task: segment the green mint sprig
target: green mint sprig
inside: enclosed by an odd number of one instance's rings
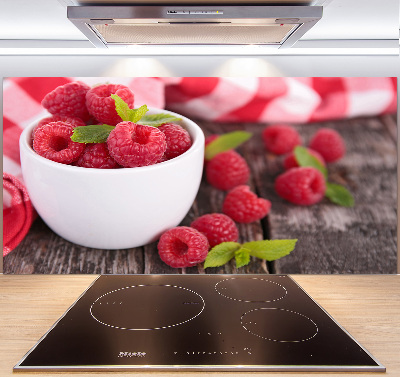
[[[166,113],[153,114],[149,115],[145,113],[149,110],[145,104],[137,109],[130,109],[127,103],[121,98],[115,94],[111,94],[111,97],[115,100],[116,110],[119,115],[123,121],[130,121],[137,124],[158,127],[165,123],[169,123],[179,121],[182,119]]]
[[[327,179],[328,175],[327,169],[326,168],[315,156],[311,155],[307,149],[307,148],[300,146],[296,146],[294,150],[294,152],[295,158],[300,167],[301,166],[313,167],[318,170],[324,175],[325,179]]]
[[[243,244],[235,242],[224,242],[217,245],[210,250],[204,262],[204,268],[221,266],[228,262],[233,258],[235,259],[237,269],[248,264],[252,256],[269,261],[274,261],[287,255],[294,250],[297,240],[298,239],[286,239],[284,240],[267,240],[247,242]]]
[[[182,120],[182,119],[172,115],[165,113],[160,113],[156,114],[150,114],[144,115],[137,123],[136,121],[137,124],[146,125],[150,126],[157,127],[161,126],[162,124],[176,122]]]
[[[111,96],[115,102],[116,111],[123,121],[129,121],[137,124],[158,127],[163,124],[180,121],[182,119],[166,113],[162,113],[147,115],[148,109],[146,104],[136,109],[131,109],[125,101],[117,95],[111,93]],[[79,126],[74,128],[71,138],[72,141],[82,143],[105,143],[110,133],[115,127],[107,124],[103,124],[101,125],[97,125]]]
[[[237,148],[240,145],[252,137],[252,133],[244,131],[233,131],[219,136],[205,147],[205,159],[210,160],[218,154],[224,152],[228,150]]]
[[[135,123],[136,123],[145,115],[148,110],[147,106],[145,105],[142,106],[137,109],[133,109],[129,108],[129,106],[122,98],[115,94],[111,94],[111,98],[115,100],[115,106],[117,114],[121,117],[122,121],[129,121]]]
[[[328,182],[328,176],[327,169],[323,166],[319,160],[310,154],[307,148],[300,146],[296,146],[294,150],[295,159],[300,166],[305,166],[312,167],[320,171],[325,176],[327,190],[326,188],[325,196],[332,202],[341,206],[349,207],[353,207],[355,202],[353,196],[345,187],[341,185]]]
[[[353,207],[354,205],[354,198],[350,192],[343,186],[338,184],[334,184],[329,182],[326,182],[327,190],[326,188],[325,196],[331,201],[336,204],[346,207]]]
[[[71,138],[72,141],[80,143],[103,143],[107,141],[109,133],[116,127],[105,124],[100,125],[96,125],[80,126],[74,128]]]

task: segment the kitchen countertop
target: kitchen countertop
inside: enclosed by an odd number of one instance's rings
[[[397,272],[397,133],[396,114],[377,117],[358,118],[300,125],[295,125],[306,144],[319,127],[328,127],[337,130],[345,140],[347,152],[343,159],[328,166],[329,181],[345,185],[355,197],[355,206],[351,208],[339,207],[326,199],[315,205],[307,207],[294,205],[281,199],[274,190],[274,179],[283,172],[282,157],[266,153],[260,133],[266,125],[251,123],[221,123],[198,121],[206,136],[242,129],[253,133],[253,137],[237,149],[250,165],[251,175],[248,185],[261,196],[273,202],[269,215],[260,221],[239,225],[240,242],[268,239],[298,238],[296,248],[291,254],[275,262],[268,263],[255,259],[248,265],[237,270],[233,262],[219,268],[208,268],[206,273],[254,273],[317,274],[326,273],[391,274]],[[161,261],[158,255],[156,242],[143,247],[121,250],[100,250],[83,247],[69,242],[52,232],[39,217],[33,224],[28,234],[18,247],[4,258],[4,274],[51,274],[56,273],[91,274],[182,273],[177,269],[173,269]],[[212,187],[203,177],[198,195],[191,209],[180,225],[189,225],[198,216],[213,212],[221,212],[225,192]],[[202,273],[202,266],[187,268],[185,273]]]
[[[386,374],[378,373],[331,373],[338,376],[350,375],[355,377],[369,375],[400,376],[400,275],[291,275],[294,279],[342,326],[365,348],[386,367]],[[0,275],[0,322],[1,326],[0,361],[1,377],[13,376],[12,368],[94,280],[98,276],[92,275]],[[288,373],[261,372],[247,373],[226,372],[221,374],[228,376],[248,376],[252,375],[283,376]],[[22,373],[22,375],[49,376],[67,375],[67,373]],[[177,373],[148,372],[153,376],[173,376]],[[187,377],[195,376],[211,372],[180,372]],[[106,373],[74,373],[73,376],[106,375]],[[310,376],[310,373],[289,373],[296,376]],[[128,374],[115,372],[112,376],[125,376]],[[326,373],[312,373],[313,376],[326,376]],[[130,373],[128,375],[144,375],[145,373]]]

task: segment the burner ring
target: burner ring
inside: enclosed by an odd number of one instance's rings
[[[205,301],[201,295],[190,289],[175,285],[144,285],[140,284],[120,288],[107,292],[96,299],[92,304],[89,309],[91,317],[101,324],[108,327],[117,329],[137,331],[166,329],[182,325],[196,318],[203,312],[205,305]],[[182,310],[177,313],[176,322],[172,322],[161,325],[154,325],[159,319],[158,314],[170,307],[175,307],[180,304],[197,304],[195,305],[185,305],[186,313]],[[151,292],[145,291],[154,288],[158,290],[158,300],[153,299]],[[112,308],[108,309],[111,313],[102,313],[99,309],[102,304]],[[124,300],[128,302],[128,311],[124,312],[120,306]],[[118,324],[118,316],[125,315],[125,319],[121,323],[121,325]],[[126,298],[126,291],[130,289],[130,297]],[[133,309],[140,312],[132,314]],[[168,316],[163,316],[162,320],[168,319]],[[136,292],[131,290],[136,288],[140,290]],[[137,326],[139,321],[143,326]],[[136,305],[132,308],[133,300]],[[136,326],[129,325],[134,323]]]
[[[284,286],[271,280],[255,277],[250,279],[244,278],[239,279],[235,278],[230,278],[222,280],[215,284],[215,289],[219,295],[231,300],[248,303],[259,302],[274,302],[285,298],[288,292]],[[222,290],[230,287],[219,287],[219,286],[230,282],[234,280],[240,280],[242,284],[249,284],[249,281],[252,286],[254,282],[256,285],[260,282],[271,284],[273,284],[272,287],[279,292],[274,292],[276,296],[271,298],[265,299],[260,299],[260,297],[253,299],[247,299],[240,297],[233,297],[239,295],[247,294],[247,292],[234,292],[234,294],[228,294],[222,291]],[[237,288],[238,284],[234,287]]]
[[[312,319],[305,315],[291,310],[279,308],[255,308],[243,314],[240,319],[242,327],[251,334],[266,340],[282,343],[298,343],[310,340],[318,334],[319,330],[317,325]],[[259,315],[264,309],[269,311],[266,316],[264,315],[260,317]],[[283,323],[274,323],[274,319],[276,322],[277,316],[281,319]],[[293,337],[293,333],[296,335],[296,331],[301,333]],[[286,339],[279,339],[279,336],[286,337]],[[286,332],[290,333],[290,337],[288,337]],[[245,317],[250,317],[250,320],[245,319]],[[254,322],[261,319],[260,323]],[[273,311],[280,311],[275,313]]]

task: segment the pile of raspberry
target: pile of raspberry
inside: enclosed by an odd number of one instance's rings
[[[192,222],[190,226],[180,226],[170,229],[161,235],[157,246],[160,258],[168,265],[174,268],[192,267],[204,261],[210,249],[223,242],[237,242],[239,235],[239,231],[234,221],[229,217],[221,213],[214,213],[201,216]]]
[[[271,206],[271,201],[259,197],[245,184],[249,181],[250,170],[246,161],[240,154],[233,150],[229,150],[218,154],[210,160],[205,162],[205,176],[209,184],[220,190],[227,191],[222,207],[222,213],[215,213],[203,215],[192,222],[190,226],[179,226],[165,232],[161,237],[158,244],[158,249],[160,257],[165,263],[175,268],[191,267],[204,261],[210,249],[223,242],[238,242],[239,233],[236,223],[250,223],[261,219],[269,213]],[[296,129],[289,125],[273,125],[265,128],[262,133],[262,137],[265,147],[269,153],[284,156],[283,165],[286,171],[277,177],[275,184],[275,189],[279,196],[297,205],[312,205],[323,199],[326,189],[326,180],[323,174],[318,169],[311,167],[300,167],[296,160],[293,150],[298,145],[302,145],[302,139]],[[345,144],[340,135],[334,130],[326,128],[321,128],[313,135],[308,147],[308,152],[318,160],[323,167],[328,163],[337,161],[345,155]],[[206,140],[206,146],[219,136],[211,135]]]
[[[197,218],[189,226],[179,226],[166,231],[161,237],[158,244],[158,250],[160,258],[168,265],[175,268],[191,267],[204,261],[210,249],[219,244],[225,242],[237,242],[239,238],[239,231],[236,223],[250,223],[259,220],[267,215],[270,211],[271,203],[267,199],[259,198],[256,194],[251,191],[249,186],[245,185],[239,185],[228,192],[223,203],[222,210],[223,213],[216,213],[206,214]]]
[[[116,94],[132,108],[134,104],[134,94],[127,86],[115,84],[103,84],[91,88],[83,82],[77,81],[60,86],[49,93],[42,99],[42,106],[52,115],[40,121],[33,131],[33,149],[40,155],[55,162],[88,168],[110,169],[119,168],[128,168],[151,165],[169,160],[180,155],[189,149],[192,144],[190,135],[184,128],[177,124],[167,123],[157,127],[136,124],[132,122],[122,121],[116,110],[115,102],[111,95]],[[95,124],[104,124],[115,126],[104,143],[79,143],[71,140],[74,127]]]
[[[209,183],[218,189],[227,191],[221,209],[222,213],[216,213],[206,214],[196,219],[188,226],[179,226],[166,231],[161,237],[158,244],[158,250],[160,258],[171,267],[178,268],[191,267],[204,261],[210,249],[224,242],[237,242],[239,238],[239,231],[236,223],[250,223],[262,219],[270,212],[271,202],[266,199],[258,197],[256,193],[252,192],[250,187],[246,184],[249,178],[250,170],[246,161],[240,154],[233,150],[229,150],[220,153],[205,163],[206,178]],[[206,146],[219,135],[212,135],[205,140]]]
[[[293,150],[295,147],[302,144],[302,139],[296,129],[289,125],[279,124],[269,126],[264,129],[262,133],[262,137],[266,150],[270,153],[277,155],[283,155],[283,165],[285,172],[277,177],[275,181],[275,189],[278,195],[284,199],[295,204],[308,206],[319,202],[324,198],[326,190],[326,179],[321,171],[313,167],[300,167],[296,160]],[[307,149],[309,154],[316,158],[323,167],[326,167],[327,163],[335,162],[342,158],[346,152],[344,140],[338,132],[332,129],[326,128],[321,128],[312,136]]]
[[[225,242],[237,242],[239,238],[239,231],[236,223],[250,223],[259,220],[264,217],[269,213],[271,206],[271,202],[266,199],[260,198],[246,185],[238,185],[228,192],[222,206],[222,213],[214,213],[202,215],[196,219],[189,226],[179,226],[166,231],[161,237],[158,244],[158,250],[160,258],[168,265],[175,268],[190,267],[198,264],[204,261],[210,249],[219,244]]]

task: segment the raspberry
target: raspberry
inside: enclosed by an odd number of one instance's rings
[[[86,104],[86,95],[90,88],[89,86],[82,82],[78,81],[76,82],[72,82],[58,87],[46,95],[41,102],[42,106],[48,110],[51,114],[63,116],[76,117],[80,118],[86,121],[90,118]]]
[[[333,162],[338,160],[345,155],[346,150],[344,141],[338,132],[332,129],[326,128],[320,128],[315,134],[311,140],[309,146],[312,149],[320,153],[326,162]]]
[[[160,257],[165,263],[174,268],[191,267],[205,260],[210,247],[206,236],[194,228],[183,226],[178,226],[167,231],[161,236],[158,245],[158,250]]]
[[[118,124],[110,133],[107,139],[107,147],[112,158],[120,165],[127,167],[147,166],[157,163],[162,157],[166,149],[166,139],[164,134],[155,127],[142,125],[138,125],[134,123],[126,121]]]
[[[128,104],[129,108],[133,108],[134,100],[134,96],[131,90],[127,87],[123,85],[113,84],[104,84],[91,88],[86,95],[86,104],[90,114],[96,118],[100,122],[113,126],[122,121],[115,108],[115,101],[111,98],[111,94],[116,94]]]
[[[245,184],[249,180],[250,171],[247,163],[243,157],[233,150],[229,150],[218,154],[208,162],[205,168],[207,181],[213,186],[221,190],[229,190],[239,185]]]
[[[77,161],[76,165],[82,167],[88,168],[109,169],[118,168],[119,166],[115,160],[110,156],[106,143],[96,143],[92,144],[86,144],[86,147],[84,151]]]
[[[317,169],[310,167],[299,167],[297,168],[293,168],[278,176],[275,182],[275,189],[278,195],[284,199],[295,204],[302,205],[312,205],[322,200],[325,194],[326,188],[326,183],[323,174]]]
[[[288,155],[285,158],[283,162],[284,169],[287,170],[294,167],[299,167],[295,157],[294,152],[293,152]],[[311,149],[307,148],[308,152],[313,156],[324,166],[326,166],[326,164],[323,158],[318,152]]]
[[[69,138],[72,136],[74,126],[68,123],[59,121],[49,123],[36,130],[33,142],[33,149],[41,156],[56,162],[67,164],[77,160],[85,148],[85,144],[74,142]]]
[[[222,211],[228,216],[238,223],[250,223],[258,220],[266,216],[269,212],[271,207],[271,203],[269,200],[257,197],[257,195],[251,191],[249,186],[243,185],[236,187],[229,192],[225,198],[223,205]]]
[[[56,115],[54,115],[41,119],[33,130],[33,134],[34,136],[36,130],[44,125],[48,124],[48,123],[60,121],[71,124],[73,127],[82,126],[86,126],[82,119],[76,117],[72,117]]]
[[[159,130],[165,134],[167,146],[164,155],[163,160],[169,160],[178,156],[182,154],[189,149],[192,144],[190,135],[186,130],[179,125],[167,123],[158,127]]]
[[[288,125],[273,125],[265,128],[262,132],[262,136],[266,149],[271,152],[275,154],[279,155],[291,152],[295,146],[300,145],[302,141],[297,131],[292,127]]]
[[[223,214],[219,213],[213,213],[204,215],[198,218],[191,223],[191,227],[195,228],[206,236],[211,248],[223,242],[237,242],[239,235],[238,229],[234,222],[231,218]]]

